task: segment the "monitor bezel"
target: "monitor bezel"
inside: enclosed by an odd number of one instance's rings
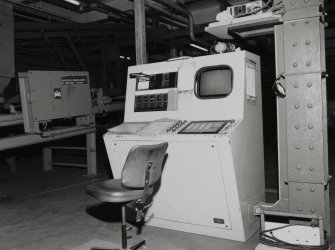
[[[234,72],[232,68],[228,65],[216,65],[212,66],[208,66],[198,69],[195,75],[195,79],[194,88],[195,96],[200,99],[212,99],[223,98],[227,97],[232,93],[234,85]],[[199,91],[200,93],[200,85],[199,83],[201,74],[206,71],[214,70],[218,70],[219,69],[227,69],[231,70],[232,73],[231,78],[231,88],[230,92],[226,94],[210,95],[204,95],[200,96]]]

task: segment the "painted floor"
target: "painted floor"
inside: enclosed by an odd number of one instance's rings
[[[83,176],[86,172],[82,169],[62,168],[55,168],[55,172],[42,172],[42,160],[39,156],[30,158],[18,160],[18,170],[16,174],[11,174],[5,166],[0,166],[0,192],[8,197],[0,198],[0,249],[7,250],[15,249],[20,250],[66,250],[75,249],[90,242],[111,242],[120,244],[120,208],[109,204],[101,203],[85,194],[85,186],[91,182],[108,178],[105,173],[95,178]],[[147,239],[147,249],[164,250],[245,250],[254,249],[258,241],[257,233],[246,243],[238,242],[152,227],[144,226],[141,235],[136,235],[136,228],[133,233],[134,237],[129,243],[135,243],[141,239]],[[331,204],[332,210],[334,216],[334,197],[332,196]],[[99,159],[100,172],[102,172],[103,159]],[[335,226],[335,221],[333,216],[331,226]],[[329,241],[334,242],[332,235]]]

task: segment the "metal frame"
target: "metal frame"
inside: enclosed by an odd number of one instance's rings
[[[264,218],[264,213],[289,217],[293,214],[296,219],[289,222],[293,224],[302,222],[296,218],[318,217],[323,219],[319,230],[330,232],[329,199],[328,151],[327,138],[327,119],[325,58],[324,11],[324,0],[308,0],[304,1],[284,0],[283,3],[286,11],[284,15],[278,19],[281,23],[274,23],[276,58],[276,74],[285,76],[279,81],[286,89],[286,98],[277,98],[277,113],[279,168],[279,200],[273,204],[259,204],[256,208],[256,213]],[[258,35],[258,28],[262,28],[262,18],[257,19],[257,15],[254,22],[249,20],[252,24],[244,25],[248,18],[241,18],[233,24],[226,25],[218,23],[209,24],[206,31],[226,39],[224,30],[229,28],[239,35],[251,28],[254,35]],[[276,4],[281,0],[275,0]]]
[[[319,10],[324,1],[299,2],[300,6],[293,9],[290,1],[286,1],[288,17],[284,18],[284,24],[275,27],[276,51],[276,66],[277,74],[283,74],[286,79],[281,81],[286,90],[286,99],[277,99],[279,152],[280,200],[272,206],[263,206],[262,209],[277,211],[307,215],[312,214],[317,214],[323,217],[325,230],[330,231],[329,218],[329,192],[327,188],[328,182],[327,137],[326,94],[324,74],[325,69],[324,34],[324,27],[322,15]],[[316,14],[310,16],[311,7]],[[296,16],[290,14],[293,10]]]
[[[5,150],[36,144],[41,143],[72,137],[86,134],[95,133],[96,129],[94,124],[91,126],[85,127],[81,127],[81,129],[78,129],[78,127],[74,128],[63,129],[62,131],[63,132],[56,135],[48,137],[41,137],[40,135],[32,134],[25,134],[11,137],[1,138],[0,141],[0,151]]]
[[[47,147],[43,148],[43,170],[46,171],[51,171],[53,165],[61,166],[65,166],[81,168],[86,168],[87,170],[87,176],[92,176],[97,175],[96,152],[96,134],[94,133],[90,133],[86,134],[86,147],[65,147],[55,146]],[[55,150],[53,149],[75,150],[82,150],[86,151],[87,159],[86,164],[73,163],[65,162],[56,162],[52,161],[52,150]]]
[[[264,231],[265,229],[265,225],[266,221],[265,216],[270,215],[268,216],[283,217],[292,217],[302,219],[310,219],[312,224],[312,221],[317,221],[318,223],[320,239],[320,243],[322,246],[325,242],[324,231],[324,220],[322,216],[314,215],[306,215],[294,213],[281,212],[271,211],[267,211],[263,210],[260,212],[261,224],[261,231]]]

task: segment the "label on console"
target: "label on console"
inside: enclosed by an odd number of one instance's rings
[[[220,218],[213,218],[214,223],[219,224],[225,224],[224,219]]]
[[[87,84],[88,83],[88,79],[86,75],[79,75],[75,76],[63,76],[62,75],[61,80],[64,85],[83,84]]]

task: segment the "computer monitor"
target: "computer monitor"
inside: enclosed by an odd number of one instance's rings
[[[228,96],[231,92],[233,87],[233,73],[232,69],[228,66],[222,65],[223,66],[218,66],[201,68],[196,74],[196,93],[199,98],[215,98],[224,97]]]

